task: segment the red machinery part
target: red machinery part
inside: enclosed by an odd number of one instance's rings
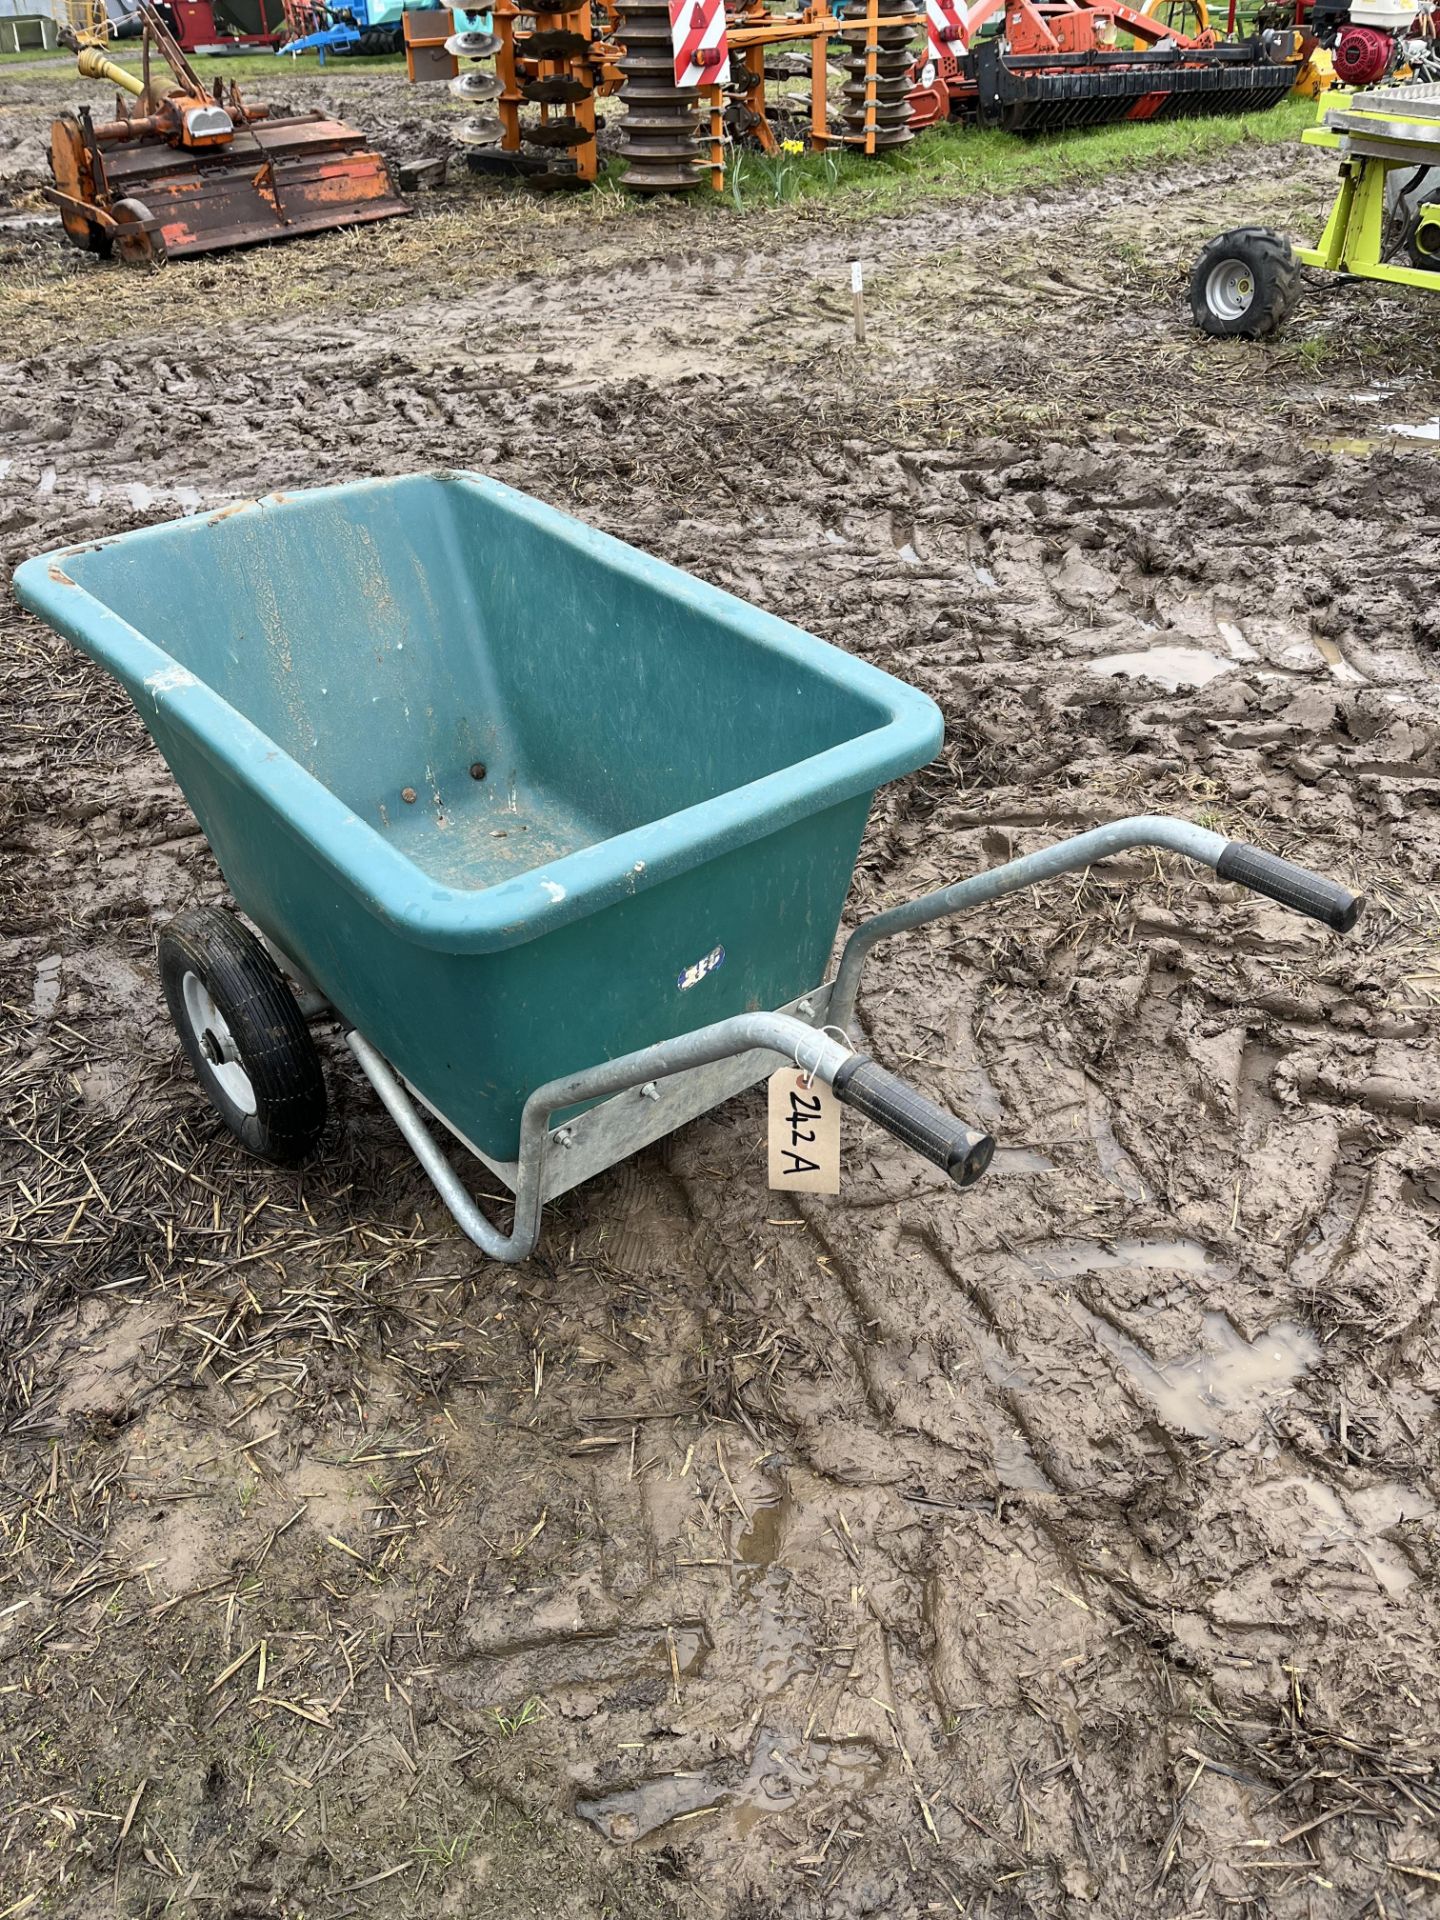
[[[951,108],[951,82],[960,83],[959,63],[952,55],[940,61],[929,58],[917,63],[909,98],[911,128],[917,130],[948,120]]]
[[[227,50],[247,46],[263,48],[278,46],[284,32],[285,14],[280,0],[200,0],[168,0],[177,42],[186,53]]]
[[[1377,29],[1348,24],[1341,32],[1335,46],[1333,57],[1337,81],[1347,87],[1365,87],[1380,79],[1389,65],[1394,43],[1391,36]]]

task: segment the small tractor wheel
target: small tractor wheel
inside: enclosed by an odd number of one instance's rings
[[[1263,338],[1274,333],[1286,322],[1296,303],[1300,288],[1300,264],[1288,239],[1273,230],[1251,227],[1235,229],[1211,241],[1202,251],[1191,278],[1190,302],[1193,318],[1202,331],[1213,337]]]
[[[295,1164],[311,1152],[324,1126],[328,1105],[319,1055],[298,1004],[265,946],[232,914],[213,906],[183,913],[164,927],[159,940],[159,971],[168,1009],[188,1058],[210,1100],[231,1132],[255,1155],[279,1164]]]

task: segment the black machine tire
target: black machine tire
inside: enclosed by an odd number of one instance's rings
[[[161,931],[158,952],[160,976],[169,1012],[188,1058],[207,1095],[231,1132],[255,1155],[281,1165],[295,1164],[311,1151],[323,1130],[328,1105],[320,1059],[301,1010],[276,964],[262,943],[229,912],[206,906],[178,916]]]
[[[1287,237],[1273,230],[1248,226],[1222,234],[1205,246],[1192,273],[1189,302],[1196,325],[1210,337],[1264,338],[1276,333],[1286,322],[1298,301],[1301,279],[1300,263]]]

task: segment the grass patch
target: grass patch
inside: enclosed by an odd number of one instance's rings
[[[743,209],[847,193],[863,200],[864,214],[917,198],[948,200],[1057,184],[1076,184],[1145,165],[1161,166],[1207,158],[1249,142],[1268,144],[1296,140],[1315,117],[1314,102],[1289,98],[1278,107],[1258,114],[1166,122],[1126,122],[1090,130],[1029,138],[950,125],[930,129],[899,151],[873,160],[845,152],[790,154],[779,160],[747,153],[731,169],[725,200]]]

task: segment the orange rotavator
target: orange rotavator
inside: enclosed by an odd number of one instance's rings
[[[409,211],[396,192],[385,161],[355,130],[316,112],[281,117],[263,105],[244,103],[235,84],[207,89],[148,0],[142,0],[142,75],[118,65],[92,45],[79,48],[77,68],[87,78],[109,81],[119,89],[114,120],[96,121],[86,107],[51,123],[51,166],[55,184],[45,196],[60,208],[66,235],[81,249],[134,262],[160,261],[383,219]],[[167,90],[151,81],[152,50],[159,54],[176,82]]]

